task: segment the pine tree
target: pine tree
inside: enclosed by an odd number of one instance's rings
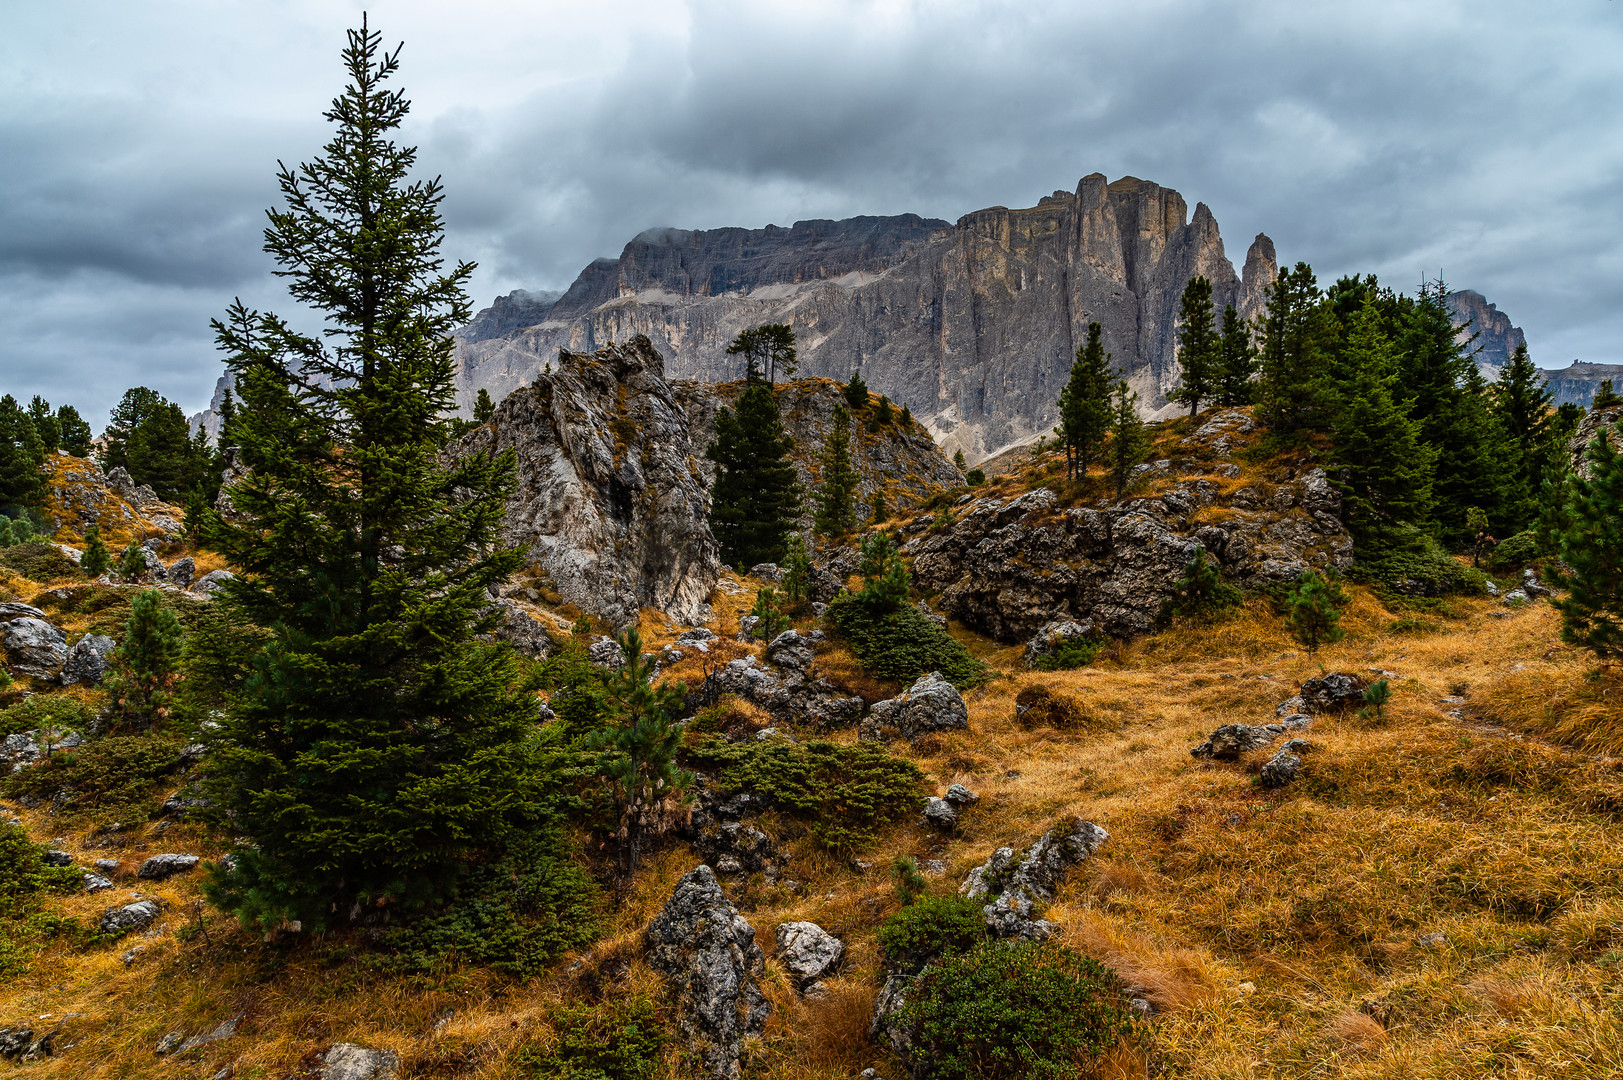
[[[958,448],[954,454],[953,461],[956,468],[962,473],[967,467],[965,457],[961,448]]]
[[[1111,418],[1109,456],[1112,482],[1118,499],[1124,494],[1134,466],[1142,462],[1148,450],[1149,443],[1137,411],[1137,394],[1129,390],[1126,380],[1119,380],[1116,384]]]
[[[795,612],[805,608],[810,600],[812,566],[805,542],[798,532],[790,536],[782,563],[783,575],[781,582],[789,611]]]
[[[1569,592],[1553,601],[1562,615],[1562,640],[1589,649],[1605,664],[1623,657],[1623,460],[1613,443],[1623,438],[1623,425],[1602,426],[1584,451],[1587,476],[1575,471],[1565,481],[1564,520],[1556,538],[1560,566],[1551,577]]]
[[[1215,403],[1227,406],[1251,404],[1255,390],[1252,381],[1257,368],[1256,355],[1252,345],[1249,331],[1234,306],[1230,304],[1225,307],[1218,349],[1219,354]]]
[[[1299,642],[1305,647],[1311,659],[1322,645],[1338,642],[1346,635],[1340,627],[1341,610],[1348,601],[1346,594],[1333,579],[1322,577],[1314,570],[1304,570],[1287,599],[1288,624]]]
[[[128,444],[133,432],[142,425],[163,399],[157,392],[145,387],[135,387],[126,391],[119,405],[115,408],[103,433],[103,448],[99,457],[100,466],[106,471],[119,467],[129,468]]]
[[[1549,464],[1552,394],[1544,385],[1542,376],[1528,355],[1525,345],[1520,345],[1503,369],[1494,388],[1493,411],[1511,455],[1506,482],[1506,501],[1505,512],[1507,535],[1526,529],[1537,515],[1537,502]]]
[[[45,458],[44,448],[30,417],[10,394],[0,397],[0,509],[19,513],[25,508],[36,506],[42,502],[49,488],[42,469]]]
[[[892,406],[887,396],[881,395],[878,404],[871,414],[867,425],[869,431],[876,432],[889,425],[893,419],[893,413]]]
[[[45,454],[51,454],[61,447],[62,440],[62,431],[59,419],[52,411],[51,406],[40,395],[34,395],[28,407],[28,413]]]
[[[1258,394],[1260,420],[1278,432],[1291,433],[1306,429],[1316,429],[1325,421],[1322,372],[1326,369],[1333,318],[1321,304],[1315,275],[1309,265],[1299,261],[1294,269],[1282,273],[1273,285],[1263,326]]]
[[[814,530],[819,536],[838,537],[848,533],[857,526],[856,495],[861,477],[852,464],[850,449],[851,415],[842,405],[834,408],[831,432],[823,448],[820,464],[821,482],[814,493]]]
[[[207,448],[194,446],[187,419],[178,406],[161,399],[130,433],[126,446],[127,468],[135,483],[151,486],[161,499],[176,500],[197,477],[198,454]]]
[[[889,509],[885,492],[882,488],[875,491],[869,500],[870,510],[869,520],[874,524],[881,524],[889,519]]]
[[[1189,404],[1191,418],[1198,414],[1201,401],[1208,401],[1216,397],[1221,379],[1221,341],[1213,321],[1214,313],[1211,284],[1207,277],[1197,276],[1189,280],[1182,295],[1178,327],[1178,361],[1182,370],[1182,384],[1168,395],[1169,400]]]
[[[746,362],[745,379],[752,381],[763,378],[775,385],[775,378],[780,368],[787,377],[792,377],[797,367],[796,337],[791,327],[785,324],[767,324],[741,331],[725,349],[727,355],[742,355]]]
[[[293,918],[312,929],[382,910],[409,911],[451,895],[463,873],[548,824],[552,782],[533,730],[534,700],[524,693],[511,648],[477,639],[496,621],[486,594],[522,564],[520,553],[495,546],[506,503],[515,486],[511,456],[443,456],[454,399],[454,329],[469,319],[469,263],[445,271],[440,182],[407,180],[417,156],[391,139],[410,107],[403,93],[385,88],[399,63],[363,21],[343,52],[351,82],[325,115],[337,130],[315,161],[278,172],[285,208],[270,211],[264,242],[295,302],[322,313],[326,326],[314,336],[236,302],[214,327],[241,399],[235,426],[245,477],[232,490],[237,518],[213,525],[213,544],[239,572],[220,599],[241,619],[271,631],[246,684],[227,709],[214,743],[207,785],[217,814],[241,840],[232,870],[217,870],[209,885],[210,900],[247,922],[268,926]]]
[[[1395,400],[1396,362],[1391,342],[1383,331],[1383,317],[1369,298],[1353,317],[1339,366],[1344,378],[1334,389],[1335,403],[1330,423],[1336,464],[1331,480],[1342,494],[1345,517],[1362,550],[1375,546],[1398,525],[1424,521],[1430,510],[1431,471],[1436,449],[1419,441],[1419,423],[1408,418],[1404,407]]]
[[[119,576],[126,583],[137,583],[147,574],[148,566],[145,549],[138,541],[132,539],[121,552],[116,567]]]
[[[1103,348],[1101,323],[1090,322],[1085,344],[1078,349],[1068,381],[1060,396],[1061,425],[1055,430],[1067,454],[1068,479],[1081,479],[1102,445],[1110,426],[1110,397],[1113,385],[1109,364],[1110,356]]]
[[[867,408],[869,393],[866,383],[858,372],[854,372],[847,384],[841,389],[851,411]]]
[[[111,563],[111,556],[101,536],[99,525],[92,522],[85,530],[85,546],[80,563],[81,570],[90,577],[98,577],[106,571]]]
[[[61,437],[61,448],[67,451],[70,455],[81,458],[88,458],[91,452],[91,445],[93,434],[90,426],[72,405],[64,405],[57,408],[56,418]]]
[[[118,645],[110,657],[111,670],[104,684],[119,724],[144,730],[168,717],[183,646],[183,632],[177,614],[163,603],[162,594],[156,590],[144,590],[136,595]]]
[[[801,490],[789,455],[794,440],[784,432],[774,390],[762,380],[749,381],[738,400],[736,411],[722,406],[716,417],[716,437],[705,453],[717,465],[710,518],[725,563],[748,565],[779,561],[801,510]]]
[[[486,423],[493,417],[495,410],[495,405],[490,396],[487,389],[480,387],[473,409],[473,419],[475,423],[481,425]]]
[[[1606,379],[1601,381],[1591,404],[1591,410],[1610,408],[1623,403],[1623,397],[1616,393],[1611,379]]]

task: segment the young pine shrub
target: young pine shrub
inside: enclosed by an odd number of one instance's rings
[[[1176,587],[1174,610],[1179,615],[1192,616],[1213,612],[1239,604],[1243,598],[1241,591],[1223,580],[1216,560],[1211,558],[1204,549],[1198,549]]]
[[[757,590],[755,602],[750,614],[759,620],[754,629],[753,635],[760,640],[769,641],[790,627],[790,621],[781,608],[781,602],[784,598],[772,587],[768,586]]]
[[[85,546],[80,563],[80,568],[86,575],[95,578],[106,572],[111,564],[111,556],[101,536],[99,525],[93,523],[87,527],[85,535]]]
[[[1333,576],[1321,576],[1311,569],[1304,571],[1287,599],[1287,620],[1292,633],[1307,651],[1310,658],[1324,645],[1339,641],[1346,635],[1339,625],[1342,609],[1350,600]]]
[[[928,882],[920,871],[916,859],[911,856],[896,856],[892,863],[892,875],[895,880],[895,890],[898,901],[904,907],[911,905],[928,891]]]
[[[912,974],[939,957],[957,955],[971,950],[986,939],[986,928],[981,904],[958,896],[920,898],[908,903],[884,922],[876,934],[888,971],[897,974]]]
[[[145,551],[137,541],[131,540],[122,552],[117,563],[117,572],[125,582],[138,582],[147,571],[147,563]]]
[[[168,718],[178,677],[184,637],[180,622],[174,611],[163,603],[162,594],[155,590],[144,590],[135,597],[118,646],[111,655],[111,671],[105,682],[114,715],[121,725],[144,730]]]

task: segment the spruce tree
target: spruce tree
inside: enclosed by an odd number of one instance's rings
[[[28,413],[45,454],[51,454],[60,448],[62,440],[61,423],[49,404],[40,395],[34,395],[28,407]]]
[[[495,411],[495,405],[490,396],[487,389],[480,387],[473,409],[473,419],[475,423],[481,425],[488,422],[493,416]]]
[[[1362,551],[1380,545],[1396,526],[1425,520],[1430,510],[1431,471],[1436,449],[1420,441],[1418,424],[1393,397],[1397,373],[1393,347],[1383,328],[1384,319],[1368,297],[1353,318],[1339,367],[1344,378],[1335,388],[1335,404],[1330,423],[1337,466],[1331,479],[1343,496],[1344,516]]]
[[[144,730],[168,718],[183,647],[183,631],[176,613],[164,604],[161,592],[150,589],[137,593],[117,647],[109,658],[111,670],[104,683],[117,724]]]
[[[717,465],[710,516],[711,527],[720,545],[722,560],[730,565],[780,561],[801,511],[801,491],[790,455],[794,439],[785,433],[773,388],[763,381],[752,380],[745,386],[735,410],[722,406],[716,417],[716,437],[706,450],[706,456]]]
[[[89,576],[98,577],[106,571],[111,563],[111,556],[101,536],[99,525],[92,522],[85,530],[85,545],[80,563],[81,570]]]
[[[1325,421],[1323,375],[1327,362],[1333,318],[1321,304],[1315,275],[1307,263],[1298,262],[1295,269],[1283,272],[1273,285],[1263,326],[1258,394],[1260,420],[1278,432],[1291,433],[1306,429],[1317,429]]]
[[[1252,380],[1257,368],[1256,356],[1248,329],[1231,303],[1225,307],[1218,349],[1219,353],[1215,400],[1217,404],[1229,406],[1250,404],[1253,400],[1254,388]]]
[[[961,448],[958,448],[954,454],[953,461],[956,468],[961,472],[965,470],[967,466],[965,457]]]
[[[1510,454],[1505,480],[1506,496],[1504,513],[1507,535],[1526,529],[1537,515],[1537,502],[1549,464],[1552,394],[1544,385],[1543,378],[1529,357],[1525,345],[1520,345],[1503,369],[1494,388],[1493,411]]]
[[[103,447],[98,460],[105,472],[120,467],[129,468],[128,445],[131,437],[163,400],[157,392],[145,387],[135,387],[126,391],[118,406],[113,411],[103,435]]]
[[[850,409],[857,410],[867,408],[869,393],[866,383],[858,372],[854,372],[847,383],[842,389],[843,394]]]
[[[1112,482],[1118,499],[1122,498],[1134,467],[1142,461],[1148,452],[1149,442],[1137,412],[1137,394],[1129,390],[1126,380],[1116,382],[1110,426],[1111,442],[1108,450]]]
[[[1585,469],[1566,477],[1563,519],[1556,537],[1559,565],[1551,577],[1569,592],[1553,601],[1562,615],[1562,637],[1565,642],[1589,649],[1605,664],[1623,657],[1623,459],[1613,442],[1623,438],[1623,425],[1601,426],[1585,450]]]
[[[385,85],[398,69],[399,49],[388,53],[364,20],[343,51],[350,82],[325,115],[336,132],[313,162],[278,171],[285,208],[269,211],[264,245],[295,302],[321,314],[326,325],[315,335],[237,302],[213,325],[242,401],[234,425],[245,476],[232,492],[237,516],[212,526],[214,545],[239,572],[221,599],[239,619],[270,632],[217,731],[207,780],[216,815],[236,838],[235,869],[214,872],[209,897],[247,923],[272,926],[291,918],[312,929],[375,912],[407,912],[452,894],[460,875],[548,825],[552,783],[532,734],[534,709],[508,646],[478,640],[497,620],[486,594],[522,564],[520,553],[496,546],[506,501],[515,488],[511,456],[444,456],[454,402],[454,329],[468,320],[470,263],[444,268],[440,182],[409,180],[417,153],[391,140],[410,107],[404,94]]]
[[[814,530],[819,536],[832,537],[843,536],[857,526],[856,495],[861,477],[852,464],[850,449],[851,415],[842,405],[834,408],[831,432],[823,448],[820,464],[821,482],[815,492]]]
[[[1215,327],[1211,282],[1201,275],[1190,279],[1183,291],[1178,326],[1178,361],[1182,371],[1182,384],[1168,395],[1169,400],[1189,404],[1191,418],[1198,413],[1201,402],[1216,398],[1221,378],[1221,340]]]
[[[47,480],[42,470],[45,458],[44,447],[28,414],[10,394],[0,397],[0,509],[19,513],[25,508],[37,506],[42,502],[48,489]]]
[[[61,435],[61,448],[67,451],[70,455],[81,458],[88,458],[91,452],[92,430],[73,405],[64,405],[57,408],[56,418]]]
[[[1069,379],[1060,396],[1060,424],[1055,430],[1067,454],[1068,479],[1085,478],[1088,466],[1098,456],[1111,422],[1111,396],[1113,384],[1109,363],[1110,357],[1103,348],[1101,323],[1090,322],[1085,343],[1077,351]]]

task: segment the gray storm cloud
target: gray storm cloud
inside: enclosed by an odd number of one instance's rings
[[[516,287],[563,288],[586,263],[655,225],[701,228],[908,211],[950,219],[990,204],[1025,205],[1091,171],[1149,177],[1211,206],[1235,255],[1254,232],[1268,231],[1284,259],[1311,261],[1322,278],[1363,270],[1405,289],[1428,273],[1485,293],[1524,328],[1539,363],[1618,362],[1623,121],[1617,114],[1623,13],[1616,4],[1046,4],[545,4],[454,4],[372,3],[372,24],[406,45],[402,81],[416,108],[405,138],[420,144],[423,171],[444,176],[450,257],[478,259],[477,303]],[[337,53],[360,4],[247,2],[223,7],[197,2],[150,10],[108,3],[8,6],[0,15],[0,364],[7,392],[76,404],[98,424],[128,385],[149,384],[192,410],[203,406],[220,365],[206,323],[233,298],[287,311],[258,242],[277,162],[313,156],[327,133],[319,113],[341,84]]]

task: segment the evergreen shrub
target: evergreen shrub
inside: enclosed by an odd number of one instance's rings
[[[811,821],[811,833],[820,845],[834,852],[857,850],[877,842],[879,829],[904,821],[921,810],[924,801],[923,774],[917,766],[870,743],[842,744],[820,741],[793,744],[786,741],[729,743],[723,737],[707,736],[686,750],[687,764],[704,766],[715,773],[717,789],[727,795],[746,790],[785,811]]]
[[[83,820],[132,822],[147,820],[161,803],[162,783],[172,777],[182,766],[180,738],[149,733],[92,739],[73,750],[57,750],[47,761],[11,775],[0,789],[8,797],[30,796],[52,801],[56,810],[70,822]]]
[[[1065,639],[1052,652],[1037,659],[1033,665],[1034,669],[1044,671],[1071,670],[1088,665],[1103,651],[1107,643],[1104,639],[1093,637]]]
[[[95,719],[95,711],[78,699],[64,694],[34,694],[0,711],[0,737],[17,733],[48,728],[54,731],[85,731]]]
[[[0,551],[0,565],[6,566],[32,581],[46,583],[62,578],[76,576],[76,567],[63,552],[52,544],[29,541],[15,544]]]
[[[958,896],[922,899],[907,905],[887,919],[877,931],[877,940],[888,968],[892,973],[906,974],[918,971],[935,958],[967,952],[986,939],[986,928],[981,904]]]
[[[46,864],[43,859],[45,847],[32,842],[21,825],[0,825],[0,979],[19,974],[27,970],[38,953],[38,936],[50,928],[50,917],[39,910],[39,897],[46,893],[67,894],[81,891],[83,887],[82,871],[73,866],[59,867]]]
[[[986,476],[983,470],[979,468],[969,469],[964,478],[966,484],[972,487],[983,485],[986,481]]]
[[[1134,1026],[1120,979],[1101,963],[1054,942],[1009,945],[988,941],[967,952],[947,956],[926,970],[899,1015],[910,1036],[909,1063],[917,1080],[1072,1080],[1092,1074],[1100,1057],[1132,1033]]]
[[[1497,545],[1488,559],[1490,567],[1496,570],[1518,569],[1531,563],[1545,554],[1536,530],[1530,529],[1511,536]]]
[[[825,615],[865,667],[880,677],[905,682],[937,670],[958,688],[982,683],[986,677],[986,667],[944,629],[916,608],[906,604],[891,609],[877,608],[862,601],[860,594],[844,594],[830,603]]]
[[[655,1074],[664,1040],[657,1010],[651,998],[641,995],[595,1005],[574,1005],[561,1008],[552,1015],[559,1032],[550,1045],[524,1047],[513,1058],[522,1075],[550,1080],[650,1080]]]

